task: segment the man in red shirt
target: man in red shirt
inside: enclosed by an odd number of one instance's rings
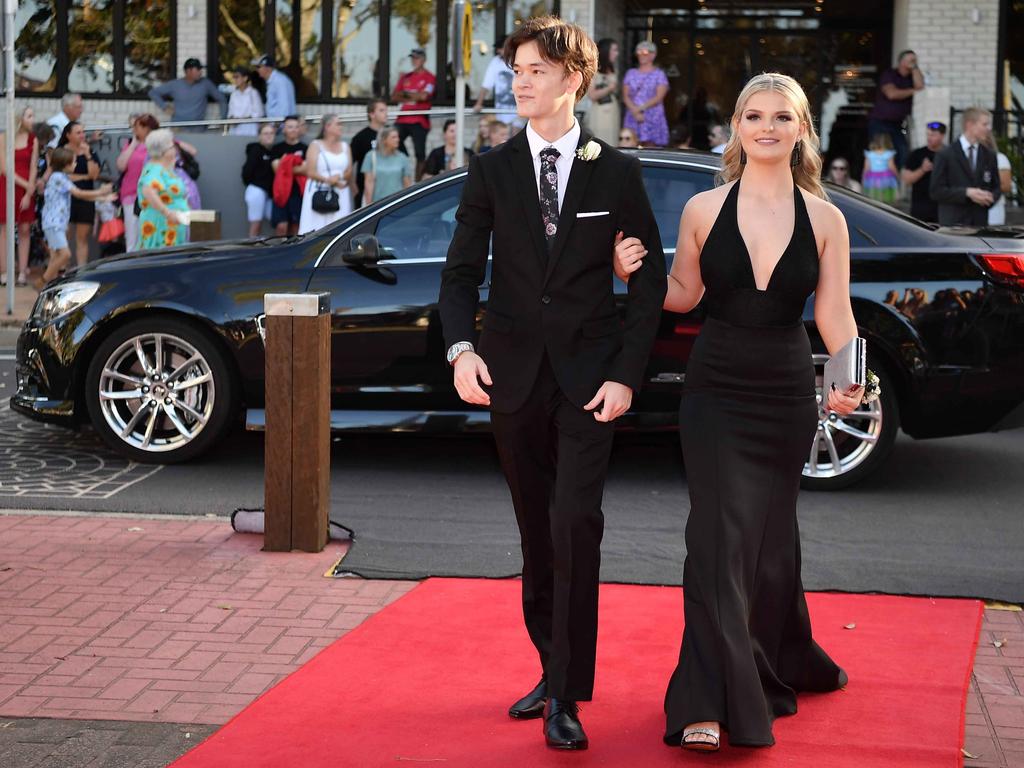
[[[392,99],[402,105],[400,112],[429,110],[436,87],[436,77],[424,67],[426,55],[422,48],[413,48],[409,57],[414,69],[399,76]],[[416,159],[416,180],[421,177],[426,157],[426,138],[430,128],[429,118],[425,115],[398,116],[396,123],[399,131],[400,143],[404,145],[407,137],[412,136]]]

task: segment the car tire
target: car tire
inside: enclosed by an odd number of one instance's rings
[[[119,453],[135,462],[167,464],[189,460],[203,454],[224,435],[237,408],[235,384],[223,352],[202,328],[188,321],[166,316],[155,316],[130,322],[114,331],[100,343],[94,354],[86,376],[84,397],[92,424],[106,443]]]
[[[869,356],[868,365],[879,377],[881,393],[877,401],[860,409],[845,419],[823,417],[819,409],[819,428],[811,450],[818,448],[819,457],[823,459],[828,455],[827,439],[832,437],[840,460],[840,473],[833,472],[831,461],[819,463],[815,471],[811,466],[810,458],[805,464],[801,481],[801,488],[818,491],[835,491],[854,485],[871,475],[886,461],[892,450],[900,424],[898,401],[885,365],[875,357]],[[825,356],[816,357],[817,387],[819,402],[821,395],[821,371]],[[873,442],[843,431],[846,427],[872,436]]]

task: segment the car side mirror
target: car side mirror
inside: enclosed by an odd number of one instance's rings
[[[379,261],[394,258],[393,254],[381,248],[378,238],[371,234],[355,235],[351,240],[347,249],[341,256],[345,263],[357,266],[369,266],[376,265]]]

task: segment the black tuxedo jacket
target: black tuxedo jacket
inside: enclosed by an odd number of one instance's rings
[[[1001,194],[996,156],[988,147],[978,144],[975,171],[972,170],[958,138],[936,154],[930,184],[931,197],[938,205],[938,222],[943,226],[962,225],[986,225],[988,220],[988,208],[975,203],[966,196],[967,187],[978,187],[991,191],[997,201]]]
[[[545,350],[562,392],[579,408],[591,400],[604,380],[613,380],[639,391],[658,326],[666,288],[665,259],[657,227],[645,190],[639,161],[601,142],[601,156],[589,162],[574,157],[560,214],[557,235],[548,254],[543,231],[536,176],[525,129],[495,150],[470,158],[468,177],[456,216],[457,225],[442,276],[439,305],[446,344],[476,340],[476,314],[493,232],[493,256],[490,292],[477,349],[489,369],[493,382],[490,392],[492,410],[509,414],[522,406],[535,381]],[[613,291],[613,248],[616,231],[639,238],[649,251],[641,268],[630,277],[625,321],[619,318]],[[583,131],[579,147],[593,139]]]

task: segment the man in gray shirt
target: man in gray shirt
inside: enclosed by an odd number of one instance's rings
[[[184,64],[184,77],[153,88],[149,93],[149,97],[157,106],[173,115],[173,121],[205,121],[208,100],[212,99],[220,105],[222,119],[226,117],[228,105],[226,98],[209,79],[202,75],[203,67],[197,58],[188,58]],[[167,103],[168,98],[173,101],[173,106]]]

